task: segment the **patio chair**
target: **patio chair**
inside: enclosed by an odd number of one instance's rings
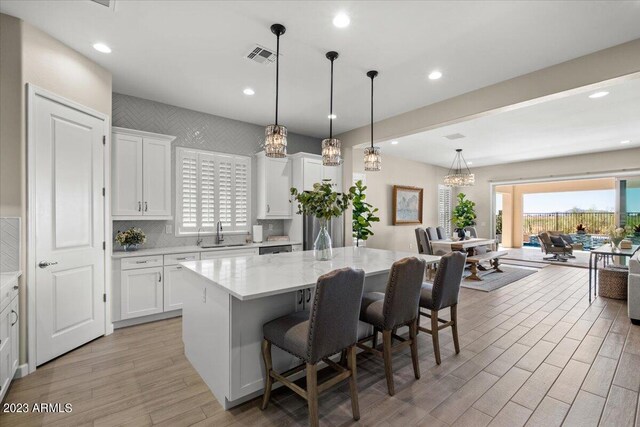
[[[558,236],[568,244],[574,250],[582,250],[584,249],[584,245],[582,243],[576,242],[573,239],[570,234],[565,234],[561,232],[549,231],[550,236]]]
[[[566,243],[563,239],[558,236],[552,236],[547,232],[540,232],[538,236],[540,243],[542,252],[549,256],[543,258],[543,260],[565,262],[567,261],[569,257],[573,257],[572,253],[573,251],[572,247]]]

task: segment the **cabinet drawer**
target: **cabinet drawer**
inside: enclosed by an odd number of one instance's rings
[[[176,265],[181,262],[190,261],[195,261],[200,259],[200,253],[197,252],[193,253],[188,253],[174,254],[164,255],[164,265],[167,266]]]
[[[157,267],[163,267],[163,255],[158,255],[156,256],[144,256],[127,258],[123,258],[121,262],[121,270],[127,270],[140,268]]]
[[[219,251],[204,252],[200,255],[202,260],[211,259],[224,258],[239,257],[244,256],[259,255],[259,248],[242,248],[244,249],[239,249]]]
[[[0,290],[0,311],[4,310],[9,304],[11,300],[12,300],[17,296],[18,292],[18,278],[5,284]]]

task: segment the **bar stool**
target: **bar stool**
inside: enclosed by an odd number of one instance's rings
[[[451,326],[456,355],[460,352],[459,346],[457,322],[457,307],[459,291],[466,260],[466,255],[460,252],[452,252],[441,257],[433,284],[427,283],[423,283],[420,298],[420,307],[429,310],[429,314],[420,310],[420,315],[431,318],[431,329],[418,326],[419,330],[428,333],[432,335],[435,356],[437,365],[441,363],[439,344],[439,330]],[[451,320],[448,321],[438,318],[438,311],[450,306],[450,312]],[[439,326],[439,322],[444,324]]]
[[[344,267],[319,277],[316,285],[314,302],[310,313],[303,311],[284,316],[266,323],[263,327],[262,355],[265,368],[265,388],[262,405],[263,410],[267,408],[273,383],[278,381],[308,401],[309,412],[309,424],[314,427],[319,425],[318,406],[318,395],[329,388],[344,380],[349,381],[353,418],[359,420],[359,411],[357,391],[355,346],[357,341],[358,319],[364,284],[364,271]],[[276,373],[272,368],[271,349],[272,344],[302,359],[304,363],[283,373]],[[317,384],[317,365],[320,360],[335,369],[339,374],[321,384]],[[306,368],[306,390],[286,378]],[[347,355],[347,369],[327,358],[330,356],[342,352],[344,349]]]
[[[416,336],[417,332],[418,307],[422,282],[425,271],[425,261],[414,257],[408,257],[394,263],[391,269],[385,293],[376,292],[368,293],[364,295],[360,312],[360,321],[373,325],[374,334],[358,341],[358,347],[383,358],[389,395],[395,394],[392,366],[392,352],[410,346],[414,372],[416,380],[420,377]],[[409,325],[409,340],[395,334],[396,328]],[[380,330],[383,336],[383,349],[381,353],[377,348],[377,335]],[[363,344],[369,340],[373,341],[371,348]],[[393,338],[401,342],[393,346]]]

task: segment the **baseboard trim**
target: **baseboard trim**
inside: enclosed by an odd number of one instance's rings
[[[25,377],[29,372],[29,367],[27,363],[19,365],[18,366],[16,372],[14,376],[14,379]]]
[[[136,325],[146,323],[182,316],[182,310],[178,309],[169,312],[161,313],[129,319],[118,321],[112,324],[114,329],[117,329]]]
[[[114,327],[113,323],[109,323],[106,328],[106,332],[105,335],[109,335],[113,333],[114,331]]]

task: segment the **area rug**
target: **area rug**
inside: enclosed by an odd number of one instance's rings
[[[494,272],[485,274],[482,281],[474,281],[463,279],[460,286],[467,288],[481,291],[488,292],[498,289],[524,278],[539,271],[539,268],[511,266],[507,267],[501,264],[500,268],[505,272],[501,273]]]

